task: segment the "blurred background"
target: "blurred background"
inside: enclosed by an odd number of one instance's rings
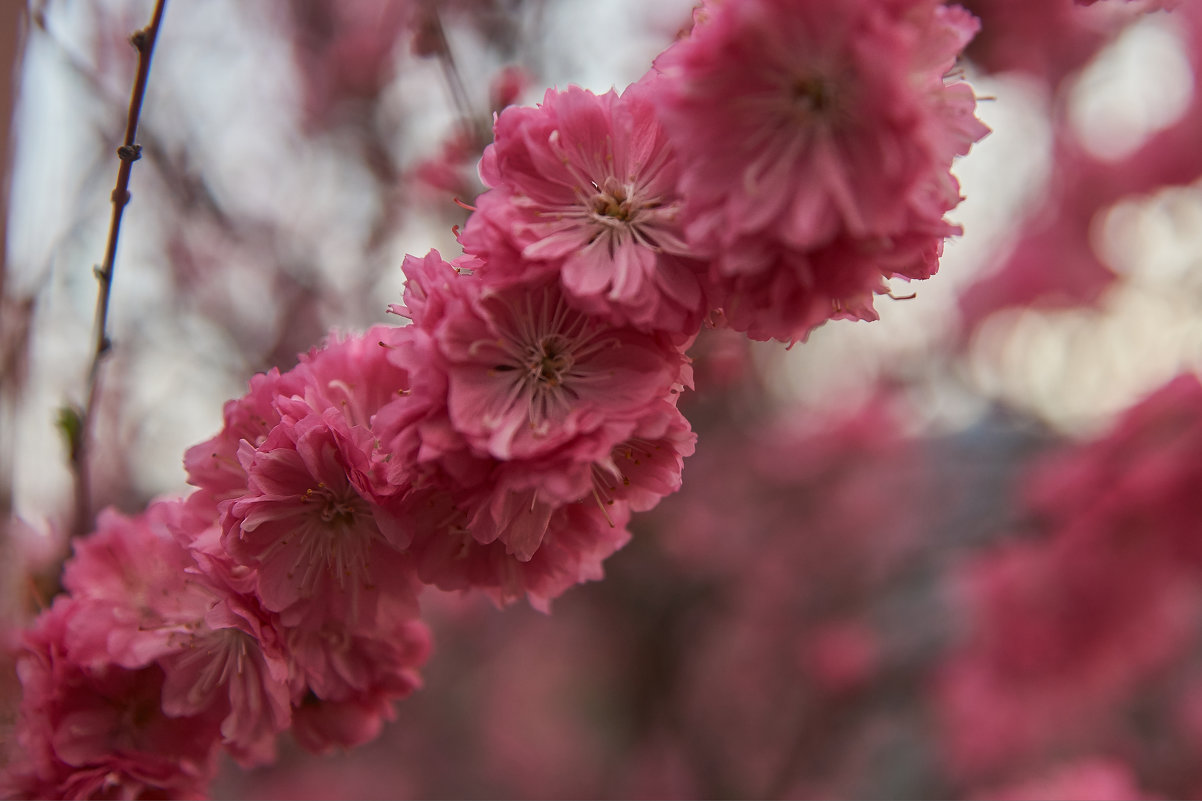
[[[634,522],[634,541],[608,562],[606,580],[569,591],[547,617],[522,606],[499,612],[482,599],[427,594],[423,606],[436,640],[424,690],[397,706],[397,719],[377,742],[349,754],[315,758],[285,744],[278,766],[246,773],[230,765],[213,791],[220,797],[1129,797],[1202,795],[1202,635],[1194,538],[1202,534],[1201,393],[1191,376],[1202,361],[1202,10],[1197,2],[971,0],[983,27],[962,64],[992,133],[954,167],[966,199],[950,216],[965,232],[947,244],[939,275],[878,299],[879,322],[831,322],[792,349],[707,329],[694,346],[698,390],[680,401],[700,437],[682,491]],[[359,330],[382,320],[401,292],[404,254],[457,253],[453,230],[481,188],[475,170],[496,110],[574,83],[599,92],[632,83],[689,23],[693,2],[545,0],[210,0],[169,4],[154,57],[109,308],[113,348],[103,365],[91,478],[92,506],[138,511],[154,496],[185,492],[182,452],[220,429],[222,402],[241,395],[253,372],[291,366],[332,329]],[[60,411],[85,402],[97,284],[136,54],[127,37],[150,19],[150,0],[36,0],[4,9],[15,45],[6,253],[0,295],[0,479],[4,620],[19,627],[53,594],[77,509]]]

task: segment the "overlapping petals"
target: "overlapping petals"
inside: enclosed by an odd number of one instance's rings
[[[757,339],[802,340],[813,327],[835,316],[875,319],[871,295],[884,291],[883,277],[922,279],[936,272],[943,239],[959,231],[942,216],[959,202],[959,188],[948,167],[987,131],[974,115],[975,98],[968,86],[945,79],[958,53],[976,31],[976,20],[961,9],[929,0],[899,2],[863,0],[835,4],[784,0],[708,4],[690,35],[659,56],[655,63],[664,76],[660,105],[663,122],[680,160],[688,242],[710,258],[710,294],[736,328]]]

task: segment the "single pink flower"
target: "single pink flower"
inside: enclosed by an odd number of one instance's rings
[[[679,168],[656,115],[654,76],[619,95],[612,91],[600,96],[575,86],[563,91],[549,90],[539,107],[512,107],[502,112],[495,125],[495,141],[485,151],[480,174],[492,189],[481,196],[460,238],[465,250],[487,261],[480,274],[487,283],[502,285],[548,273],[557,273],[572,305],[614,323],[677,332],[688,338],[697,332],[705,303],[696,274],[698,267],[681,229],[682,199],[677,188]]]
[[[97,531],[74,541],[74,555],[64,566],[63,585],[77,602],[71,620],[70,654],[82,664],[112,662],[128,668],[140,668],[179,648],[178,630],[203,618],[212,596],[187,573],[195,565],[189,552],[170,535],[168,524],[173,502],[156,501],[141,515],[129,517],[107,508],[98,515]]]
[[[593,483],[592,498],[604,509],[619,501],[627,502],[634,511],[647,511],[655,507],[662,498],[679,490],[682,484],[683,458],[694,453],[696,438],[689,423],[673,404],[664,402],[638,422],[629,436],[613,448],[609,455],[592,466]]]
[[[432,498],[454,510],[454,522],[431,521],[454,541],[454,530],[466,531],[479,545],[501,545],[508,558],[527,563],[540,548],[559,508],[582,501],[606,507],[596,494],[598,469],[617,482],[622,475],[614,457],[646,447],[663,449],[670,478],[656,477],[635,484],[651,491],[638,502],[645,509],[679,484],[680,456],[692,447],[692,433],[668,399],[689,376],[684,358],[669,336],[608,325],[566,305],[557,283],[549,280],[495,289],[430,257],[408,260],[405,305],[396,309],[416,319],[406,339],[388,350],[400,368],[427,379],[380,411],[373,427],[388,456],[388,483],[408,486],[407,520],[430,520],[423,507]],[[647,478],[660,469],[658,460],[649,459]],[[417,535],[427,542],[435,533]],[[602,488],[606,501],[614,494]]]
[[[274,762],[276,736],[290,726],[289,661],[275,626],[276,621],[249,598],[230,596],[214,602],[202,620],[190,627],[178,650],[160,660],[166,675],[162,704],[165,713],[176,717],[199,714],[214,709],[224,711],[221,727],[222,741],[241,765],[249,766]]]
[[[410,533],[386,504],[387,498],[377,495],[371,455],[375,442],[368,429],[348,427],[336,409],[328,409],[324,415],[311,414],[299,420],[286,419],[257,450],[244,441],[239,456],[247,472],[249,484],[246,494],[224,507],[222,543],[238,562],[256,568],[258,595],[267,609],[279,613],[287,626],[336,620],[360,623],[371,622],[382,597],[412,598],[411,572],[401,551]]]
[[[710,3],[690,34],[659,56],[661,117],[680,159],[688,242],[711,259],[709,288],[731,324],[757,338],[800,339],[823,320],[841,316],[873,319],[872,294],[883,291],[883,277],[926,278],[936,270],[943,238],[959,231],[941,217],[959,202],[959,188],[948,172],[952,161],[987,131],[973,116],[973,92],[944,78],[958,51],[977,29],[972,16],[932,0],[852,0],[834,5],[814,0],[752,0],[736,3]]]
[[[443,319],[434,334],[447,365],[449,414],[453,425],[478,452],[504,460],[553,453],[612,420],[638,419],[648,407],[671,395],[686,377],[684,357],[667,337],[609,325],[568,306],[557,283],[541,282],[492,290],[478,283],[473,276],[460,279],[476,291],[468,303],[461,302]]]

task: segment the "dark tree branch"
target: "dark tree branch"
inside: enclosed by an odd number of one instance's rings
[[[99,395],[99,374],[101,363],[112,346],[108,331],[108,314],[117,248],[123,212],[130,199],[129,186],[133,163],[141,157],[141,147],[135,141],[154,48],[167,0],[156,0],[151,21],[146,27],[133,33],[130,41],[138,53],[137,72],[129,104],[124,142],[117,150],[119,168],[115,187],[111,196],[113,206],[103,264],[94,269],[99,285],[95,317],[95,345],[88,373],[86,402],[82,411],[65,410],[64,415],[76,417],[74,421],[64,419],[62,426],[68,440],[72,470],[75,476],[75,495],[73,533],[77,535],[87,532],[93,518],[89,464],[90,443]]]

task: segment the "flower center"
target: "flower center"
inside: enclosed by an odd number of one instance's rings
[[[545,387],[558,387],[562,382],[564,375],[572,368],[573,362],[569,346],[558,336],[551,336],[542,339],[532,350],[532,359],[528,364],[528,374]]]
[[[320,484],[316,487],[306,490],[303,500],[316,508],[317,517],[330,529],[345,529],[353,526],[358,515],[367,511],[366,505],[362,498],[349,485],[346,491],[340,494],[335,492],[325,484]]]
[[[624,223],[629,222],[634,213],[625,187],[618,185],[611,179],[606,181],[605,186],[593,197],[592,208],[594,215],[600,218],[606,218]]]
[[[519,413],[528,418],[532,430],[544,431],[550,421],[568,413],[579,396],[577,389],[591,382],[593,360],[600,353],[616,345],[608,327],[597,325],[586,316],[568,306],[558,294],[544,290],[540,297],[528,296],[517,305],[498,297],[500,338],[473,342],[472,350],[486,356],[490,374],[499,377],[495,408],[485,421],[486,425],[495,425],[511,413]]]
[[[836,101],[834,87],[830,81],[819,75],[804,75],[795,79],[789,86],[789,94],[792,105],[804,114],[822,115],[827,113],[833,109]]]
[[[303,503],[311,508],[310,522],[297,532],[300,539],[289,577],[300,575],[300,586],[311,589],[323,569],[334,578],[342,589],[369,583],[367,560],[372,541],[377,535],[369,505],[350,484],[338,491],[322,482],[315,487],[306,490],[302,498]]]

